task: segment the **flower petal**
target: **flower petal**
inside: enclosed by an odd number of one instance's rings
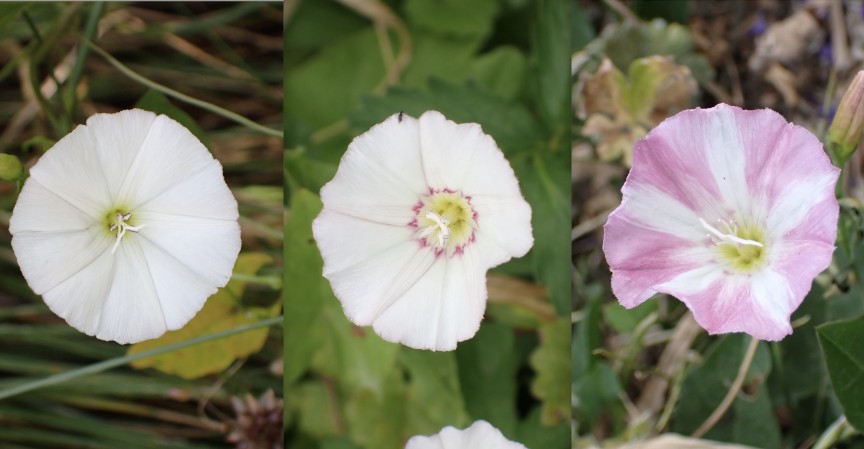
[[[422,247],[415,241],[408,241],[392,247],[364,261],[325,276],[330,281],[335,295],[341,302],[348,318],[357,325],[370,325],[388,308],[397,301],[422,278],[426,275],[436,260],[433,250],[428,247]]]
[[[478,233],[487,242],[494,245],[504,252],[491,250],[484,255],[484,266],[490,268],[501,264],[507,261],[512,257],[522,257],[530,250],[534,242],[531,223],[531,206],[521,197],[504,197],[480,195],[474,195],[471,199],[471,204],[477,213]]]
[[[682,300],[693,311],[696,321],[711,334],[735,332],[746,332],[755,338],[774,341],[779,340],[793,332],[788,318],[803,298],[791,290],[787,279],[770,269],[765,269],[751,276],[728,276],[722,279],[718,276],[682,276],[674,281],[659,287],[661,291],[667,291]],[[689,288],[694,288],[699,283],[699,292],[684,292]],[[684,289],[679,288],[686,277],[689,285]]]
[[[408,442],[404,449],[527,449],[523,444],[507,440],[501,432],[486,421],[478,420],[466,429],[460,430],[450,426],[443,428],[437,435],[429,436],[414,436]]]
[[[673,235],[644,228],[641,223],[629,217],[629,210],[619,209],[611,214],[604,229],[604,242],[603,249],[610,267],[614,267],[612,277],[612,290],[623,306],[630,308],[637,306],[661,290],[658,286],[673,279],[682,274],[703,266],[713,260],[710,252],[693,244],[691,240]]]
[[[45,232],[60,232],[84,230],[94,225],[94,219],[56,194],[50,191],[33,178],[32,182],[26,182],[21,191],[15,205],[9,225],[9,230],[13,235],[24,231]]]
[[[138,215],[139,220],[147,225],[132,237],[141,237],[171,256],[211,285],[218,287],[226,285],[231,276],[234,264],[239,253],[241,244],[239,224],[235,221],[227,220],[218,220],[167,214],[147,211],[141,211]]]
[[[358,218],[324,209],[313,222],[313,233],[324,262],[324,268],[323,272],[325,277],[365,261],[396,245],[409,241],[415,233],[412,229],[406,226],[387,225]]]
[[[159,115],[151,124],[151,128],[130,166],[127,174],[117,194],[117,201],[133,210],[202,170],[213,169],[213,158],[201,142],[187,129],[175,121],[163,115]]]
[[[475,123],[458,124],[445,118],[439,111],[427,111],[419,119],[419,127],[423,170],[429,186],[438,190],[446,188],[452,189],[461,188],[472,193],[486,193],[491,186],[497,194],[512,193],[512,184],[516,183],[512,170],[492,138],[484,133],[479,125]],[[469,180],[467,175],[473,171],[478,172],[485,179],[473,179],[473,184],[466,184]],[[482,190],[470,190],[479,185],[484,186]],[[489,184],[482,182],[494,178],[494,183]],[[509,179],[500,175],[509,171]],[[471,170],[471,166],[478,166],[479,170]],[[507,182],[510,178],[514,182]]]
[[[416,204],[421,194],[428,193],[420,159],[418,123],[412,117],[394,115],[353,140],[344,155],[334,178],[321,189],[321,198],[326,209],[363,219],[386,224],[405,225],[414,218],[412,207]]]
[[[112,286],[115,270],[115,257],[106,249],[91,262],[70,277],[49,290],[45,291],[42,295],[45,302],[53,312],[68,322],[71,326],[88,335],[95,335],[98,331],[105,302]]]
[[[101,219],[101,215],[112,200],[102,168],[98,151],[98,146],[87,126],[79,126],[61,139],[47,152],[39,160],[30,170],[30,178],[86,215],[96,220]]]
[[[139,241],[133,238],[123,243],[112,256],[116,258],[112,287],[105,300],[96,337],[103,340],[112,340],[122,344],[133,343],[161,336],[167,330],[165,319],[150,269]]]
[[[487,294],[485,282],[485,268],[480,266],[476,247],[468,247],[464,253],[450,258],[439,257],[425,275],[420,279],[374,321],[373,326],[377,333],[387,340],[401,343],[413,348],[440,351],[454,350],[459,342],[473,337],[479,329],[485,309]]]
[[[152,128],[153,123],[157,115],[151,112],[138,109],[131,109],[112,114],[96,114],[87,119],[87,128],[98,156],[112,202],[116,201],[116,195],[120,190],[122,184],[128,173],[131,166]]]
[[[37,232],[27,231],[17,232],[12,239],[12,246],[22,272],[32,290],[37,294],[41,295],[50,290],[80,271],[109,249],[113,243],[111,236],[104,230],[94,226],[83,230],[62,232]]]
[[[210,160],[202,169],[160,193],[132,210],[134,218],[140,214],[157,213],[165,215],[172,215],[210,219],[236,221],[239,215],[237,202],[224,181],[221,164],[215,160]]]
[[[208,298],[218,290],[217,286],[168,253],[153,244],[149,240],[141,238],[137,240],[141,247],[146,263],[149,268],[155,290],[164,319],[167,330],[175,330],[181,328],[199,312]]]

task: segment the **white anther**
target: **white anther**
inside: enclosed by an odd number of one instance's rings
[[[437,242],[439,247],[443,247],[450,234],[450,227],[449,229],[450,220],[445,216],[440,215],[433,211],[428,211],[425,216],[425,218],[434,222],[434,224],[427,227],[419,234],[419,238],[424,238],[436,231],[438,231]]]
[[[732,234],[724,234],[715,228],[710,225],[703,219],[699,217],[699,220],[703,227],[710,232],[719,239],[723,241],[733,242],[742,245],[748,245],[760,247],[765,246],[760,242],[752,240],[744,239]],[[736,232],[737,230],[737,224],[736,226]]]
[[[109,227],[109,231],[117,231],[116,239],[111,251],[113,255],[127,231],[138,233],[145,225],[133,226],[126,224],[126,221],[130,219],[132,214],[130,213],[125,214],[117,213],[116,222]]]

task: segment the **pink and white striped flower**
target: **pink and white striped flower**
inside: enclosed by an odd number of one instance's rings
[[[814,277],[830,264],[834,247],[839,207],[833,191],[840,171],[831,164],[819,140],[804,128],[788,123],[777,113],[768,109],[749,111],[722,104],[710,109],[686,110],[664,121],[634,146],[634,163],[622,190],[623,202],[610,216],[606,225],[603,249],[612,271],[612,288],[620,303],[628,309],[637,306],[659,291],[680,298],[709,333],[745,332],[759,339],[778,340],[791,333],[790,317],[809,291]]]
[[[313,224],[314,236],[324,260],[324,272],[350,321],[362,326],[370,325],[386,340],[421,349],[451,350],[477,332],[483,317],[487,295],[485,275],[490,268],[527,253],[533,243],[530,206],[522,197],[515,174],[496,143],[476,124],[457,124],[430,110],[417,119],[398,113],[354,139],[343,157],[335,177],[320,190],[324,208]]]
[[[408,441],[405,449],[527,449],[524,445],[509,440],[496,428],[484,420],[478,420],[466,429],[460,430],[450,426],[444,428],[438,434],[430,436],[415,436]]]

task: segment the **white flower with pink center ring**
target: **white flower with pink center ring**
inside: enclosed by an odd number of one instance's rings
[[[430,436],[415,436],[408,441],[405,449],[527,449],[524,445],[509,440],[497,429],[486,421],[480,420],[463,430],[457,429],[451,426],[446,427],[437,434]]]
[[[321,189],[323,210],[313,223],[314,236],[324,259],[324,273],[349,319],[358,325],[370,325],[386,340],[421,349],[450,350],[476,333],[483,317],[487,295],[485,280],[486,270],[527,253],[533,244],[530,205],[523,199],[514,172],[493,140],[476,124],[457,124],[432,110],[415,119],[400,112],[354,139],[342,159],[334,179]]]
[[[710,333],[744,332],[763,340],[778,340],[791,333],[790,317],[809,291],[814,278],[830,264],[834,248],[839,208],[834,189],[840,171],[831,164],[819,140],[804,128],[788,123],[777,113],[767,109],[750,111],[722,104],[710,109],[686,110],[664,121],[634,146],[633,166],[622,189],[623,201],[606,223],[603,249],[612,272],[612,290],[624,307],[635,307],[659,292],[673,295],[685,303],[699,323]]]

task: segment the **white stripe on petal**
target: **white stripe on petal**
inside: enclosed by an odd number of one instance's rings
[[[768,268],[754,274],[751,278],[751,290],[755,308],[763,312],[762,315],[771,326],[790,330],[789,318],[792,312],[792,307],[790,303],[794,295],[790,287],[788,280],[778,273]]]
[[[708,233],[701,225],[699,214],[655,187],[647,185],[632,185],[628,190],[621,210],[626,211],[626,219],[643,228],[674,235],[678,237],[695,241],[704,240]],[[705,217],[709,219],[714,217]]]
[[[96,337],[105,340],[112,340],[122,344],[137,342],[161,336],[167,329],[165,320],[150,270],[138,241],[134,239],[127,239],[114,255],[117,259],[115,265],[114,280],[104,306]]]
[[[709,119],[710,123],[706,124],[706,133],[701,144],[707,156],[709,167],[713,175],[715,184],[730,207],[737,211],[749,212],[750,195],[746,180],[745,172],[747,160],[747,153],[733,109],[724,107],[719,107],[714,109]]]
[[[805,219],[811,208],[817,205],[828,195],[834,195],[834,187],[837,177],[836,173],[832,172],[823,173],[819,178],[803,179],[788,186],[776,197],[776,201],[768,214],[767,229],[773,239],[780,239],[789,231],[795,228]]]
[[[657,286],[656,291],[662,292],[674,295],[679,298],[698,293],[703,291],[716,281],[723,279],[726,274],[718,264],[708,262],[699,267],[680,274],[671,280]]]

